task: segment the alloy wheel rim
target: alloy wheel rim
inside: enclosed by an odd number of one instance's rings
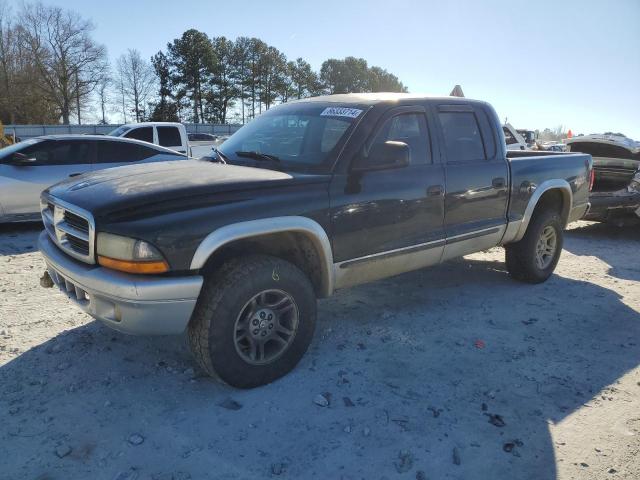
[[[549,267],[552,262],[556,252],[557,244],[557,235],[554,226],[548,226],[543,229],[536,245],[536,264],[539,269],[543,270]]]
[[[277,359],[290,347],[296,334],[299,322],[299,310],[292,296],[282,290],[270,289],[256,294],[243,306],[236,320],[234,328],[234,344],[237,352],[244,361],[250,364],[259,365],[269,364]]]

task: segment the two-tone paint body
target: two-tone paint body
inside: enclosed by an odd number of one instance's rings
[[[172,271],[161,278],[201,277],[219,254],[239,244],[248,249],[267,239],[271,246],[304,239],[304,257],[314,265],[304,270],[313,276],[318,296],[329,296],[334,290],[439,263],[448,259],[518,240],[523,236],[536,205],[544,199],[555,202],[565,223],[583,216],[588,207],[588,181],[591,164],[590,155],[507,152],[500,123],[492,107],[483,102],[449,97],[442,98],[387,95],[341,95],[305,100],[358,107],[364,111],[324,171],[296,173],[259,168],[192,161],[113,169],[56,185],[45,192],[45,198],[64,201],[91,213],[96,230],[145,240],[156,246],[168,261]],[[401,168],[369,171],[352,169],[354,159],[388,117],[408,112],[424,114],[429,128],[429,162]],[[480,126],[490,154],[485,161],[463,162],[447,157],[437,114],[443,111],[471,111],[483,119]],[[190,310],[171,329],[158,332],[121,323],[113,327],[139,333],[177,333],[188,324]],[[41,237],[41,248],[46,251],[52,247]],[[81,278],[71,278],[91,291]],[[275,108],[295,108],[295,103]],[[68,272],[72,270],[68,264],[60,266]],[[197,285],[190,298],[199,295]],[[56,269],[57,258],[49,264]]]

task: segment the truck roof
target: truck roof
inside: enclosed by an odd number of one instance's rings
[[[179,122],[140,122],[138,123],[129,123],[121,125],[122,126],[132,127],[151,126],[183,126],[183,124]]]
[[[481,103],[485,104],[487,102],[466,98],[422,94],[387,92],[381,92],[377,93],[355,93],[326,95],[307,98],[296,100],[288,103],[305,102],[328,102],[346,104],[367,104],[371,105],[386,102],[395,102],[407,100],[445,100],[449,103]]]

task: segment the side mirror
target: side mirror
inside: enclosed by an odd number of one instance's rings
[[[37,161],[36,157],[31,157],[19,152],[15,152],[9,159],[8,164],[16,166],[27,166]]]
[[[372,146],[367,155],[358,157],[353,164],[352,171],[358,172],[363,171],[402,168],[409,166],[410,162],[410,148],[406,143],[398,141],[386,141],[385,143]]]

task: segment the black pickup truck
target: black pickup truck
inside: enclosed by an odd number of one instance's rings
[[[119,331],[140,334],[179,334],[188,330],[192,351],[203,369],[233,386],[248,388],[267,383],[289,372],[303,356],[312,338],[316,316],[316,299],[330,296],[335,290],[433,265],[502,244],[506,251],[506,267],[513,278],[537,284],[551,276],[562,250],[564,226],[587,212],[592,163],[590,155],[506,151],[502,129],[494,109],[486,103],[462,98],[439,98],[398,94],[354,94],[318,97],[277,106],[249,123],[225,142],[210,159],[114,168],[88,174],[56,185],[43,192],[41,206],[45,228],[38,242],[50,279],[88,313]]]

